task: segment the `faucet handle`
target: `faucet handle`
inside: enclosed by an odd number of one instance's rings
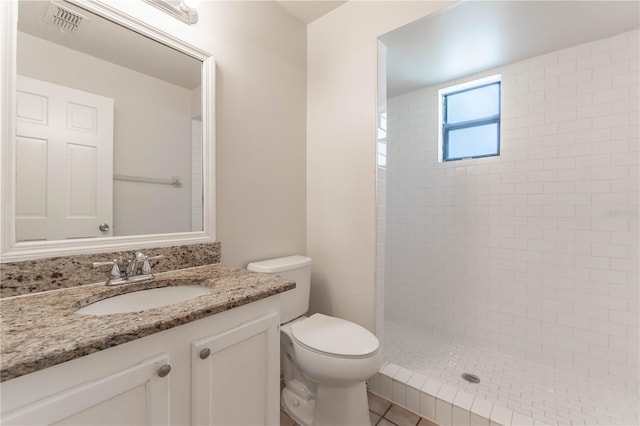
[[[165,255],[158,255],[154,256],[145,256],[143,265],[142,269],[142,273],[145,274],[151,274],[151,267],[149,263],[150,260],[153,260],[162,259],[166,257]]]
[[[110,272],[110,277],[113,278],[118,278],[122,275],[121,274],[117,259],[113,259],[112,261],[99,262],[95,262],[91,265],[94,267],[108,266],[112,266],[112,268]]]

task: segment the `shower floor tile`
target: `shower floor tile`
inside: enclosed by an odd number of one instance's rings
[[[584,378],[572,376],[531,362],[476,348],[443,336],[435,335],[387,320],[385,324],[384,357],[386,361],[452,386],[460,390],[510,409],[513,411],[550,425],[596,424],[617,425],[640,425],[638,414],[638,395],[630,395]],[[472,373],[480,377],[480,384],[471,384],[460,377],[463,372]]]
[[[369,393],[367,395],[369,403],[371,426],[439,426],[439,425],[425,418],[423,418],[375,394]],[[280,426],[299,426],[282,408],[280,411]]]

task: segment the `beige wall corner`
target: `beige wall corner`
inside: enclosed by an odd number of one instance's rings
[[[305,218],[306,56],[306,26],[273,2],[224,2],[203,2],[199,25],[206,26],[211,51],[215,54],[217,70],[216,140],[217,146],[217,238],[222,244],[222,262],[229,265],[245,267],[248,262],[285,255],[305,254]]]
[[[377,85],[377,37],[387,32],[448,6],[451,2],[418,1],[414,2],[383,1],[379,2],[350,1],[309,25],[307,36],[307,253],[313,260],[311,312],[321,312],[348,319],[375,331],[376,214],[376,107]]]

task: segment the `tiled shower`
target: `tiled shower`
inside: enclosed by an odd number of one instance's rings
[[[597,41],[570,47],[387,99],[386,170],[379,169],[379,196],[384,260],[384,328],[385,358],[394,374],[404,373],[408,399],[411,376],[417,389],[433,378],[519,414],[546,424],[638,424],[639,224],[639,32],[635,30]],[[501,156],[445,162],[438,162],[438,89],[494,74],[502,74]],[[482,378],[478,387],[459,381],[459,369],[471,370]],[[527,382],[548,376],[553,378],[539,383],[541,389],[528,391]],[[615,401],[599,407],[608,398]]]

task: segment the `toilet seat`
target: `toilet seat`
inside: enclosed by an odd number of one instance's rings
[[[368,358],[378,351],[379,343],[376,337],[366,329],[349,321],[321,314],[315,314],[305,320],[296,322],[291,325],[291,335],[299,345],[313,352],[324,355],[343,358]]]

